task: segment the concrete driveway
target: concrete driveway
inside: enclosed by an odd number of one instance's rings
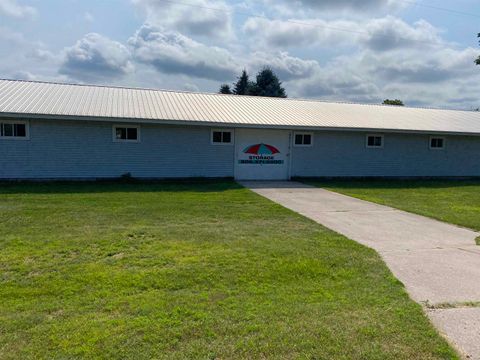
[[[349,238],[374,249],[380,254],[393,273],[404,285],[412,298],[423,305],[431,320],[437,327],[466,358],[480,360],[480,307],[466,307],[466,302],[480,302],[480,246],[475,245],[475,238],[480,235],[473,231],[424,217],[295,182],[241,182],[242,185],[265,197],[309,218]],[[431,309],[439,306],[443,309]]]

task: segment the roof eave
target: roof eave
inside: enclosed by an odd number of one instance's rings
[[[34,114],[22,113],[0,112],[0,118],[7,118],[14,119],[23,118],[30,119],[78,121],[94,121],[98,122],[154,124],[164,125],[218,127],[216,128],[247,128],[270,129],[297,130],[322,131],[337,131],[370,132],[395,133],[442,135],[473,136],[480,136],[480,132],[445,131],[437,130],[423,130],[361,127],[340,127],[289,125],[255,124],[226,122],[220,121],[177,120],[161,119],[129,118],[106,117],[53,114]]]

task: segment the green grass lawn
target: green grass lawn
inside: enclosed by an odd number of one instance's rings
[[[450,359],[458,357],[432,327],[419,306],[408,298],[401,283],[394,278],[376,253],[248,191],[231,182],[176,184],[0,184],[0,359],[71,359],[75,358],[162,359]]]
[[[453,180],[449,181],[441,180],[326,180],[322,181],[306,181],[307,183],[347,195],[408,211],[480,231],[480,180]]]

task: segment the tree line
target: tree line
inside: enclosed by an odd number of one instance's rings
[[[241,74],[231,88],[230,84],[222,84],[219,93],[224,94],[242,95],[257,96],[272,97],[287,98],[286,90],[282,87],[282,83],[270,67],[266,67],[259,71],[256,77],[256,81],[251,80],[246,70],[243,70]]]

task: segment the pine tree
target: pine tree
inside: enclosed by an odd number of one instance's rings
[[[229,85],[225,84],[221,85],[219,92],[223,94],[246,95],[254,96],[277,97],[287,98],[286,90],[282,87],[282,83],[273,71],[268,67],[266,67],[257,74],[256,82],[250,81],[249,76],[246,70],[242,71],[241,75],[237,78],[237,82],[233,84],[233,89],[231,89]]]
[[[243,70],[241,76],[237,78],[237,82],[234,84],[233,93],[233,94],[238,95],[248,95],[251,85],[248,74],[247,74],[246,70]]]
[[[258,74],[256,78],[256,86],[252,90],[252,95],[259,96],[273,97],[277,97],[286,98],[287,96],[285,89],[281,86],[283,82],[280,82],[278,78],[275,74],[269,67],[264,67]]]
[[[220,94],[232,94],[232,89],[231,91],[230,85],[226,84],[222,84],[219,91]]]

